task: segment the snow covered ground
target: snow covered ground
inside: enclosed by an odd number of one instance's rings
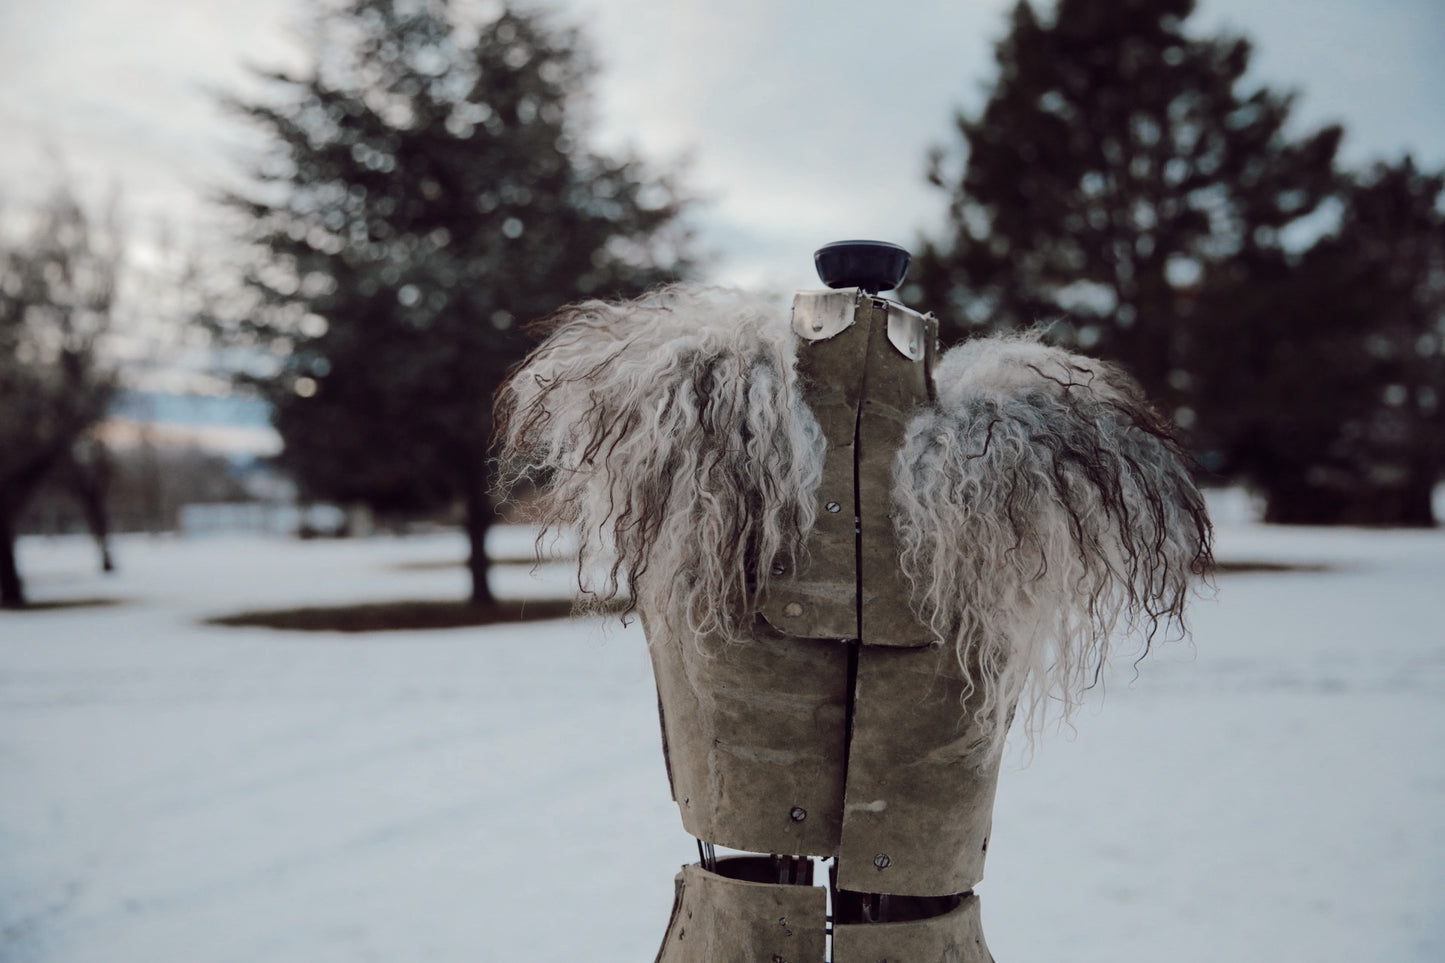
[[[644,961],[653,958],[671,905],[673,873],[695,853],[668,798],[647,661],[639,629],[589,621],[349,636],[202,626],[201,618],[248,609],[400,598],[457,598],[465,590],[463,569],[412,564],[460,559],[458,536],[323,543],[256,539],[122,540],[119,575],[102,580],[83,540],[26,540],[21,561],[36,600],[111,596],[122,605],[0,614],[0,959],[10,963],[326,963],[330,961]],[[1239,522],[1220,530],[1222,559],[1327,565],[1328,571],[1223,575],[1217,599],[1195,606],[1196,645],[1161,648],[1134,670],[1125,660],[1070,735],[1047,737],[1028,766],[1011,765],[1001,783],[983,898],[985,931],[999,963],[1122,961],[1430,961],[1445,956],[1445,532],[1271,530]],[[566,567],[544,569],[538,582],[520,565],[497,575],[503,593],[545,595],[565,584]]]

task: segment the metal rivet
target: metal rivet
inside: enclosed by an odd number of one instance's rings
[[[873,861],[875,866],[881,871],[890,865],[891,861],[890,857],[885,854],[880,853],[875,856]]]
[[[771,568],[771,574],[776,576],[784,574],[785,570],[784,566],[780,564],[774,564]]]
[[[837,513],[841,511],[841,505],[836,502],[830,502],[825,505],[827,511],[831,513]]]
[[[790,602],[784,608],[784,615],[791,617],[796,617],[802,615],[803,611],[803,607],[800,603],[794,602]]]
[[[822,331],[824,326],[822,320],[816,320],[812,323],[811,327],[814,332],[818,332]]]
[[[807,815],[806,810],[800,807],[793,807],[790,812],[791,819],[796,822],[801,822],[805,820]]]
[[[908,347],[909,353],[916,353],[918,349],[917,341],[910,341]]]

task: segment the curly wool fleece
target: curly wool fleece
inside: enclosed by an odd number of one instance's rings
[[[1202,499],[1166,426],[1122,369],[1020,337],[977,338],[944,354],[934,368],[938,400],[912,418],[893,468],[893,512],[914,608],[985,690],[978,718],[1001,739],[1014,705],[1027,692],[1030,733],[1038,730],[1053,704],[1066,719],[1098,676],[1115,636],[1134,634],[1147,647],[1159,631],[1181,631],[1190,584],[1209,565],[1211,533]],[[567,308],[544,323],[551,333],[504,385],[498,398],[499,432],[507,481],[531,480],[540,487],[539,519],[548,529],[571,529],[580,541],[579,583],[595,602],[608,601],[631,586],[635,606],[670,631],[740,636],[750,625],[776,562],[788,566],[801,554],[813,522],[825,446],[796,374],[798,344],[787,315],[769,303],[732,291],[675,285],[629,303],[587,302]],[[606,574],[598,585],[585,578],[600,563]]]

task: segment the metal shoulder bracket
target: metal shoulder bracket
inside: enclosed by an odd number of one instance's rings
[[[892,346],[911,361],[920,362],[925,359],[927,352],[927,340],[936,329],[936,322],[931,328],[929,324],[932,315],[925,316],[891,300],[887,305],[887,337]]]

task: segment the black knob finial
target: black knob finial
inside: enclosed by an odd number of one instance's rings
[[[870,240],[848,240],[829,243],[815,252],[815,265],[821,281],[831,288],[858,287],[871,294],[894,289],[901,283],[906,275],[911,258],[910,252],[900,246],[886,242]]]

